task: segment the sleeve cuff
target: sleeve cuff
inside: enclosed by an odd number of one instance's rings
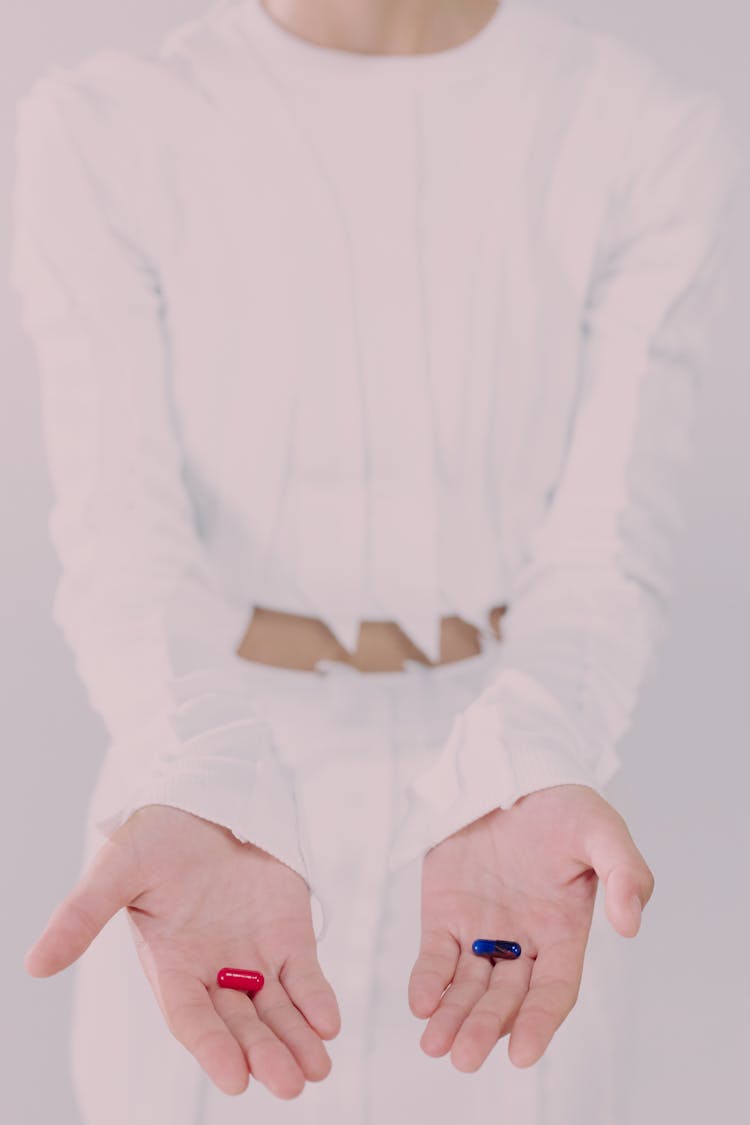
[[[532,678],[513,669],[506,669],[456,718],[436,761],[412,781],[407,792],[407,809],[395,835],[389,857],[390,872],[426,854],[431,847],[492,810],[511,807],[521,796],[547,787],[563,784],[582,784],[601,792],[622,764],[612,744],[606,747],[594,767],[587,764],[577,735],[559,702]]]
[[[137,809],[150,804],[163,804],[183,810],[228,828],[240,842],[254,844],[287,865],[304,879],[310,891],[313,924],[316,940],[320,940],[327,926],[327,910],[310,877],[310,871],[301,840],[294,780],[288,768],[277,758],[272,745],[266,743],[241,759],[222,754],[220,746],[209,758],[186,754],[177,759],[157,761],[148,780],[139,785],[130,787],[122,804],[111,796],[107,805],[99,801],[94,826],[105,836],[112,835]]]

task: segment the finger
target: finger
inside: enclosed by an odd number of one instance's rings
[[[170,1033],[195,1057],[207,1074],[223,1092],[231,1095],[242,1093],[248,1086],[248,1065],[241,1046],[217,1011],[206,987],[200,980],[184,972],[166,969],[158,972],[156,993]]]
[[[454,976],[460,952],[460,944],[454,936],[446,930],[427,930],[423,933],[417,959],[411,973],[408,986],[408,1000],[411,1012],[419,1018],[427,1018],[433,1014],[444,992]]]
[[[534,962],[528,957],[523,956],[514,962],[501,961],[495,964],[486,990],[473,1007],[456,1034],[451,1053],[451,1060],[458,1070],[466,1072],[473,1071],[481,1066],[499,1039],[507,1034],[527,992]]]
[[[97,853],[74,889],[53,911],[43,932],[25,954],[24,967],[33,977],[48,977],[67,967],[79,958],[106,924],[119,909],[130,904],[144,888],[137,884],[137,870],[125,848],[108,840]]]
[[[287,1045],[279,1039],[267,1022],[262,1018],[257,1006],[258,998],[269,989],[274,993],[274,980],[266,973],[264,987],[252,997],[243,992],[215,987],[210,990],[216,1010],[243,1049],[252,1075],[278,1097],[286,1100],[297,1097],[304,1089],[305,1076],[299,1064]]]
[[[324,975],[315,952],[313,948],[306,948],[288,958],[284,964],[279,975],[281,982],[294,1005],[301,1011],[308,1022],[323,1039],[333,1039],[339,1032],[342,1025],[338,1003],[333,988]]]
[[[578,997],[587,933],[583,937],[566,939],[542,946],[533,964],[528,990],[513,1023],[508,1051],[511,1062],[518,1067],[529,1066],[541,1057],[557,1029],[572,1009]]]
[[[266,979],[263,989],[253,995],[253,1004],[261,1019],[288,1048],[307,1080],[320,1081],[331,1071],[331,1060],[319,1036],[292,1002],[280,980]]]
[[[477,957],[472,951],[462,952],[459,956],[454,977],[430,1019],[420,1041],[422,1048],[429,1056],[442,1056],[449,1050],[462,1023],[479,998],[485,991],[493,968],[483,957]]]
[[[596,819],[587,837],[588,861],[605,887],[605,907],[607,915],[614,929],[624,937],[636,936],[640,927],[642,909],[650,899],[654,889],[655,882],[653,874],[635,843],[623,818],[618,814],[614,819],[611,815]]]

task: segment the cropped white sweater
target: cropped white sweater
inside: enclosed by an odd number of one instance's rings
[[[627,727],[665,618],[683,469],[689,457],[696,393],[721,277],[724,214],[737,178],[737,134],[716,91],[690,88],[631,45],[521,0],[505,0],[481,33],[458,47],[425,55],[367,55],[319,47],[281,28],[258,0],[219,4],[170,32],[153,55],[107,50],[39,77],[18,104],[12,276],[38,357],[46,444],[55,497],[49,531],[62,565],[53,613],[131,783],[98,828],[109,834],[138,807],[155,801],[191,811],[268,850],[305,877],[320,908],[299,835],[293,784],[249,695],[236,650],[254,604],[322,617],[350,650],[362,618],[396,619],[425,655],[437,659],[441,613],[455,613],[487,630],[486,610],[506,602],[498,678],[458,717],[441,753],[416,782],[389,861],[393,870],[478,816],[545,786],[575,781],[601,790],[620,765],[615,746]]]

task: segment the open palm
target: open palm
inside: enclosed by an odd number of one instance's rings
[[[260,848],[240,842],[224,827],[170,806],[150,805],[137,810],[100,849],[74,891],[55,909],[45,930],[25,957],[25,967],[33,976],[50,976],[76,960],[117,910],[125,906],[138,955],[170,1031],[191,1052],[220,1089],[227,1094],[242,1093],[251,1073],[281,1099],[298,1096],[307,1080],[320,1081],[329,1073],[332,1064],[321,1039],[332,1039],[341,1028],[337,1000],[318,963],[307,884],[296,872]],[[264,973],[264,988],[253,994],[221,988],[215,982],[219,967],[255,969]]]
[[[508,810],[496,809],[440,842],[424,856],[422,876],[422,934],[420,948],[409,982],[409,1004],[414,1016],[429,1019],[421,1040],[422,1049],[432,1057],[450,1053],[457,1070],[472,1071],[481,1065],[499,1039],[510,1032],[509,1059],[519,1067],[536,1062],[577,1000],[599,879],[605,884],[607,917],[622,936],[634,936],[639,930],[641,909],[653,893],[654,879],[619,813],[592,788],[573,784],[549,787],[523,797]],[[493,963],[473,953],[472,942],[478,938],[514,940],[522,946],[520,959]]]

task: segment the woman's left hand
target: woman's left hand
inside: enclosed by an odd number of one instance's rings
[[[642,909],[653,894],[654,876],[633,840],[622,816],[598,792],[584,785],[566,784],[539,790],[520,798],[511,808],[492,811],[434,846],[423,859],[420,950],[409,980],[409,1006],[415,1017],[430,1018],[421,1039],[422,1050],[434,1057],[451,1052],[451,1061],[460,1072],[477,1070],[500,1038],[511,1032],[508,1053],[511,1063],[523,1068],[537,1062],[577,1000],[598,882],[605,884],[605,909],[613,928],[625,938],[638,934]],[[518,941],[522,949],[519,959],[491,961],[472,952],[472,942],[478,938]]]

